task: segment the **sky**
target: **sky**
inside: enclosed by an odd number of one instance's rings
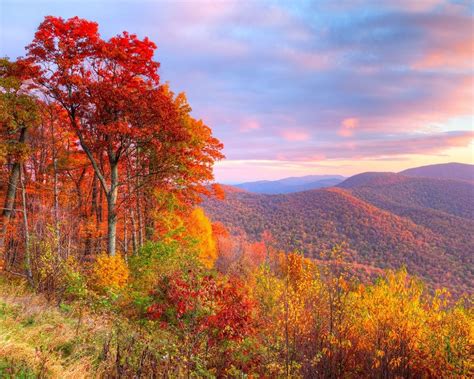
[[[24,47],[30,43],[38,26],[46,15],[68,17],[77,16],[98,22],[102,37],[109,38],[125,30],[153,40],[158,46],[155,57],[161,64],[159,73],[162,81],[169,83],[174,92],[186,92],[196,118],[202,118],[224,144],[225,159],[215,166],[216,181],[230,183],[312,174],[341,174],[346,176],[365,171],[395,171],[426,164],[453,162],[474,163],[474,7],[470,1],[410,0],[297,1],[231,0],[158,1],[118,0],[43,1],[39,0],[0,0],[0,55],[14,59],[25,54]]]

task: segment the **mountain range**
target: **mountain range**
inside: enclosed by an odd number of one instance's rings
[[[331,187],[340,184],[347,178],[341,175],[308,175],[297,177],[291,177],[275,180],[265,180],[248,182],[237,184],[233,186],[253,193],[270,194],[282,194],[298,192],[314,189]],[[441,179],[461,180],[474,182],[472,165],[459,163],[449,163],[447,164],[440,164],[418,167],[402,171],[399,173],[406,176],[419,177],[425,177]]]
[[[268,194],[283,194],[297,192],[314,189],[334,186],[344,181],[345,177],[338,175],[306,175],[308,176],[296,177],[290,177],[272,181],[267,180],[243,183],[235,185],[236,187],[250,192]]]
[[[372,172],[353,176],[332,187],[298,192],[272,195],[253,193],[227,187],[225,200],[208,199],[202,204],[213,221],[220,221],[232,231],[245,233],[251,240],[258,240],[266,229],[271,232],[279,248],[285,251],[297,250],[309,257],[320,259],[320,253],[344,241],[347,245],[347,263],[367,270],[406,267],[409,272],[423,278],[431,288],[447,287],[456,294],[474,293],[474,180],[474,165],[452,164],[426,166],[404,171],[400,173]]]
[[[426,177],[442,179],[473,181],[474,181],[474,174],[473,165],[460,163],[448,163],[446,164],[438,164],[418,167],[402,171],[401,174],[408,176]]]

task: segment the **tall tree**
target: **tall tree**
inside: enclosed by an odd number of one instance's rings
[[[92,166],[107,200],[108,242],[108,253],[113,256],[116,252],[119,187],[127,182],[120,170],[130,161],[136,170],[145,169],[145,173],[134,171],[132,178],[147,176],[159,178],[161,183],[171,183],[181,189],[193,187],[212,177],[212,163],[221,156],[219,151],[222,147],[218,141],[210,138],[210,133],[204,124],[190,126],[189,108],[181,108],[182,102],[179,96],[175,99],[173,93],[159,83],[158,69],[159,63],[153,60],[156,45],[146,38],[141,40],[135,35],[125,32],[106,41],[100,38],[97,24],[77,17],[66,20],[48,15],[39,27],[33,42],[28,48],[28,59],[38,70],[36,81],[45,94],[60,103],[68,113],[69,123]],[[205,168],[206,174],[196,171],[195,167]],[[198,156],[195,149],[201,150]],[[143,186],[139,181],[137,188]]]
[[[7,59],[0,59],[0,161],[6,161],[8,167],[7,174],[5,199],[1,211],[0,248],[0,266],[3,259],[5,239],[8,227],[12,214],[19,181],[22,162],[26,156],[28,151],[27,146],[27,133],[29,128],[35,125],[38,121],[38,108],[36,99],[29,94],[25,67],[17,62],[11,62]]]

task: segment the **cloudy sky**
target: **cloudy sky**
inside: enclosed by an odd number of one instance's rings
[[[297,1],[200,1],[82,0],[78,1],[0,0],[0,55],[15,58],[24,54],[24,46],[30,42],[38,25],[46,15],[67,17],[78,16],[99,22],[102,37],[110,37],[124,30],[151,38],[158,46],[156,59],[161,62],[160,74],[163,81],[168,81],[175,92],[186,91],[196,117],[203,119],[224,143],[226,160],[216,166],[217,180],[229,183],[294,175],[333,173],[348,175],[364,171],[396,171],[417,165],[455,161],[474,164],[474,8],[470,1],[411,0]]]

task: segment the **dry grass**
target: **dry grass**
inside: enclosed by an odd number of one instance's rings
[[[101,369],[98,358],[109,329],[107,322],[91,315],[78,315],[77,309],[62,310],[56,306],[48,303],[42,296],[34,294],[28,292],[25,284],[19,281],[0,278],[0,377],[18,377],[73,378],[87,378],[100,376]]]

